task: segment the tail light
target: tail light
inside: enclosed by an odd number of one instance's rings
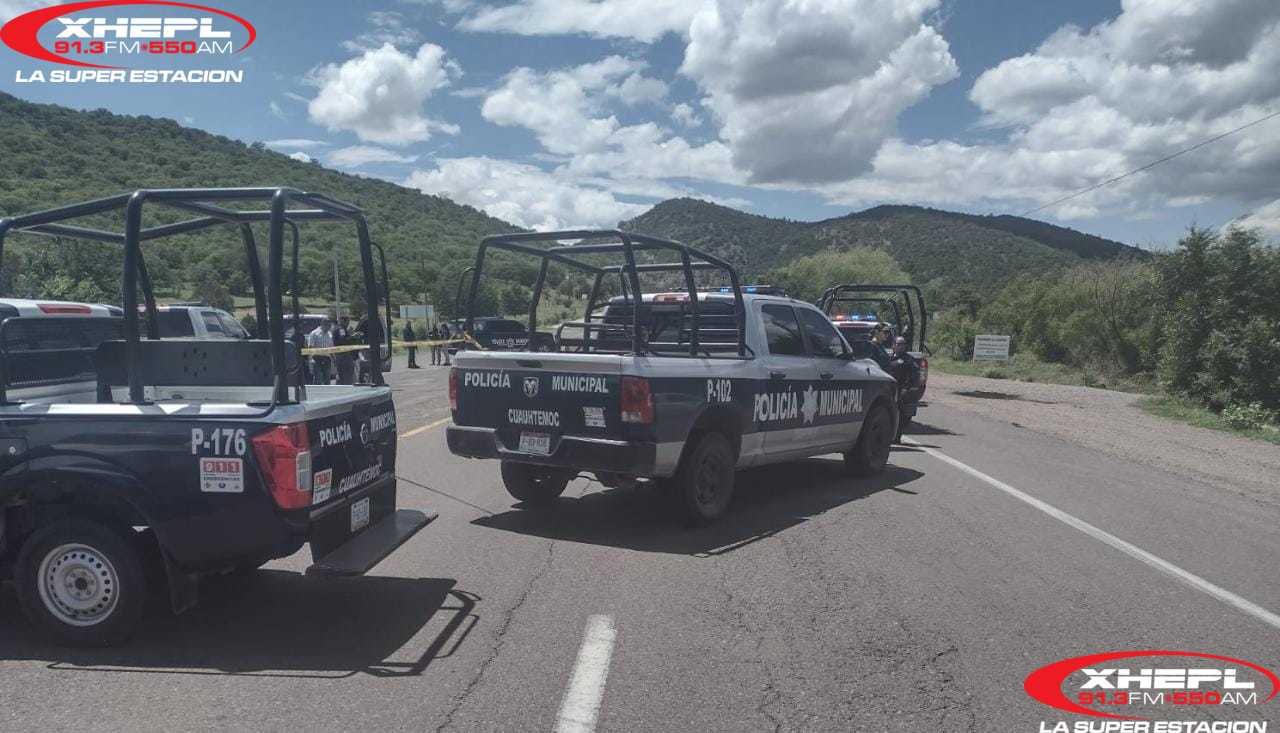
[[[926,383],[928,378],[929,366],[928,359],[923,357],[920,360],[920,378],[922,384]]]
[[[648,380],[643,378],[624,375],[621,379],[621,420],[627,423],[648,424],[653,422],[654,414],[652,396]]]
[[[271,494],[277,505],[283,509],[297,509],[311,505],[312,473],[309,433],[305,423],[278,426],[252,437],[254,452]]]
[[[50,315],[88,315],[92,313],[91,309],[88,305],[54,303],[38,303],[37,306],[42,313]]]
[[[451,410],[456,411],[458,408],[458,396],[459,388],[458,381],[459,379],[457,367],[451,369],[449,373],[448,392],[448,396]]]

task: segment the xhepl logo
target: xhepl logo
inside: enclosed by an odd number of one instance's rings
[[[171,65],[175,60],[225,57],[241,52],[253,44],[257,35],[255,27],[243,18],[217,8],[167,0],[92,0],[39,9],[16,17],[0,28],[0,38],[10,49],[36,60],[67,66],[80,67],[83,71],[54,70],[47,73],[39,68],[27,74],[17,71],[17,82],[155,82],[221,83],[242,81],[244,70],[198,69],[127,69],[119,62],[152,59]]]
[[[1063,711],[1097,717],[1125,720],[1142,720],[1139,716],[1117,714],[1106,710],[1184,710],[1191,706],[1250,706],[1270,701],[1280,690],[1280,679],[1267,668],[1241,659],[1198,652],[1152,650],[1093,654],[1061,660],[1035,670],[1024,680],[1024,688],[1031,697],[1044,704]]]

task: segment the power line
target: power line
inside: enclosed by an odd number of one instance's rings
[[[1154,167],[1158,165],[1198,149],[1261,123],[1280,116],[1280,110],[1267,115],[1178,151],[1140,167],[1121,174],[1075,192],[1053,201],[1028,210],[1019,215],[1023,217],[1060,204]]]

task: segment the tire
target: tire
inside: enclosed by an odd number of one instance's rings
[[[878,474],[885,469],[894,439],[893,416],[883,402],[878,402],[873,405],[863,424],[857,440],[854,445],[844,456],[846,471],[852,475],[862,477]]]
[[[702,435],[695,444],[689,447],[676,472],[667,486],[677,507],[691,524],[702,527],[719,519],[727,512],[733,496],[736,473],[736,457],[728,438],[720,432],[709,432]]]
[[[511,496],[519,501],[532,505],[550,505],[562,494],[570,480],[575,477],[575,472],[567,469],[545,467],[510,461],[501,461],[501,474],[506,489]]]
[[[120,644],[132,636],[142,617],[148,597],[146,572],[141,545],[134,537],[94,521],[83,519],[64,519],[43,527],[26,540],[18,556],[15,579],[22,609],[33,625],[57,641],[70,646],[100,647]]]

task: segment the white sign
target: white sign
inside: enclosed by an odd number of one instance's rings
[[[424,320],[422,319],[434,320],[434,307],[431,305],[400,305],[400,319],[407,319]]]
[[[973,361],[990,360],[1005,361],[1009,360],[1011,337],[1006,335],[976,335],[974,342]]]

